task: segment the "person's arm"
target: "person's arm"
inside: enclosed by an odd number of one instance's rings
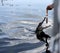
[[[45,29],[51,26],[50,24],[49,26],[46,26],[42,28]]]
[[[46,7],[46,16],[48,16],[48,9]]]
[[[48,23],[48,10],[52,10],[54,7],[54,3],[52,4],[47,6],[46,11],[46,23]]]
[[[42,22],[40,22],[35,31],[35,34],[39,28],[40,28],[44,21],[45,21],[46,17],[45,17]]]
[[[45,16],[43,20],[43,21],[39,23],[38,27],[42,25],[46,18]]]
[[[46,11],[46,16],[48,16],[48,10],[52,10],[54,7],[54,3],[52,4],[47,6]]]

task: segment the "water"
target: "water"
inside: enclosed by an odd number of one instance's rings
[[[8,1],[4,0],[3,1],[4,5],[2,6],[1,7],[2,3],[0,5],[0,10],[1,14],[0,12],[0,18],[1,20],[0,21],[4,21],[7,22],[16,20],[20,20],[23,16],[23,20],[25,18],[38,18],[36,17],[40,18],[41,16],[45,16],[45,11],[46,7],[51,1],[50,2],[48,1],[44,3],[44,0],[43,0],[40,2],[36,0],[32,1],[28,0],[29,1],[23,0],[18,1],[14,0],[6,0]],[[50,15],[52,14],[51,12]],[[35,1],[35,2],[34,3],[34,1]],[[45,4],[42,4],[43,3]]]
[[[33,1],[29,0],[28,1],[24,0],[18,0],[20,1],[16,0],[18,1],[14,0],[2,0],[4,1],[0,2],[0,49],[1,47],[0,52],[3,53],[19,53],[17,52],[21,53],[19,52],[24,53],[26,52],[27,53],[31,52],[36,53],[40,52],[40,48],[43,43],[42,41],[42,43],[36,39],[36,37],[34,33],[34,32],[31,31],[35,31],[36,27],[37,27],[38,23],[42,21],[44,16],[45,16],[45,9],[46,5],[50,3],[51,1],[47,3],[46,2],[42,5],[41,0],[40,2],[36,0]],[[46,34],[48,30],[49,30],[48,34],[51,35],[51,28],[50,28],[46,30],[45,29]],[[52,19],[49,19],[49,23],[46,25],[52,24]],[[42,0],[43,3],[44,0]],[[51,13],[50,14],[51,16]],[[44,25],[45,27],[45,24]]]

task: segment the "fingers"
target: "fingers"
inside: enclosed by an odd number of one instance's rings
[[[46,19],[46,16],[43,18]]]
[[[46,18],[46,23],[48,23],[48,17],[44,17],[44,21]]]
[[[46,19],[46,23],[48,23],[48,16],[46,16],[45,15],[44,20]]]
[[[46,18],[46,23],[48,23],[48,18]]]

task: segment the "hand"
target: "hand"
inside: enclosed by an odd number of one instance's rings
[[[49,17],[47,15],[46,17],[45,15],[44,20]]]
[[[48,16],[44,17],[44,21],[46,18],[46,23],[48,23],[48,17],[46,17]]]
[[[46,18],[47,17],[44,17],[44,21]]]
[[[48,23],[48,18],[46,16],[46,23]]]

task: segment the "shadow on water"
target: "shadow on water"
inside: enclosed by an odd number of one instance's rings
[[[16,53],[28,50],[33,50],[31,49],[37,48],[44,44],[42,41],[42,43],[38,42],[39,43],[24,43],[12,46],[2,47],[0,47],[0,53]]]
[[[0,37],[2,35],[6,35],[6,33],[2,32],[1,34],[0,32]]]
[[[9,44],[9,42],[4,41],[0,41],[0,46],[1,46]]]
[[[21,40],[20,39],[10,38],[0,38],[0,46],[2,46],[6,45],[10,43],[9,41],[17,40]],[[7,41],[8,41],[8,42],[7,43]]]

